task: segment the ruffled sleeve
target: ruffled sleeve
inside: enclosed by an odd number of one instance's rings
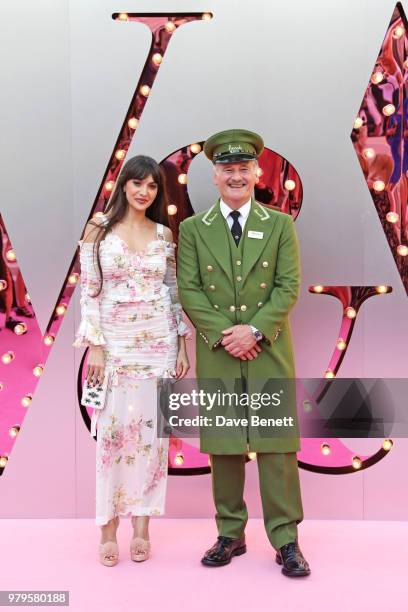
[[[179,336],[184,336],[187,338],[191,338],[191,331],[183,320],[183,311],[179,299],[176,274],[175,244],[170,242],[166,241],[166,271],[164,279],[164,284],[168,286],[171,299],[171,307],[172,311],[175,316],[177,324],[177,332]]]
[[[94,298],[93,295],[98,292],[100,284],[100,276],[96,260],[94,257],[94,243],[90,242],[84,242],[79,240],[80,250],[81,282],[81,296],[80,300],[81,308],[81,320],[73,346],[78,347],[93,345],[106,345],[105,339],[100,328],[100,311],[99,309],[100,295]]]

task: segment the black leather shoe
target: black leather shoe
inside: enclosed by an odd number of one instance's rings
[[[235,539],[223,536],[218,536],[217,541],[205,554],[201,561],[205,566],[222,566],[230,563],[233,556],[238,556],[246,553],[245,537]]]
[[[283,565],[282,570],[283,574],[290,577],[297,577],[306,576],[311,573],[309,566],[300,549],[297,541],[283,545],[276,554],[276,561],[279,565]]]

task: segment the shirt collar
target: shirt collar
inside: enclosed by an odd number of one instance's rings
[[[250,198],[247,202],[238,209],[244,220],[246,220],[250,212],[251,206],[251,200]],[[224,218],[227,219],[228,215],[235,209],[230,208],[221,198],[220,200],[220,210]]]

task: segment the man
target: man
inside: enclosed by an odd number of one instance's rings
[[[262,206],[252,198],[254,187],[258,180],[258,158],[264,147],[262,137],[246,130],[227,130],[214,135],[205,142],[204,152],[214,165],[214,181],[220,191],[220,199],[209,210],[184,220],[180,225],[178,260],[178,284],[181,303],[197,330],[197,378],[204,379],[242,380],[241,389],[246,390],[253,380],[277,378],[291,379],[295,377],[291,335],[288,314],[298,296],[300,275],[297,238],[291,216]],[[223,438],[201,434],[201,451],[210,454],[213,491],[219,536],[214,546],[205,553],[201,563],[208,566],[221,566],[229,563],[232,557],[246,553],[244,530],[248,517],[243,497],[246,453],[256,451],[265,528],[269,539],[276,552],[276,562],[283,565],[282,572],[288,576],[306,576],[311,571],[299,548],[297,541],[297,525],[303,518],[296,451],[300,449],[298,433],[291,437],[259,437],[252,426],[236,429],[235,435]],[[285,408],[289,414],[296,416],[296,403],[294,397]]]

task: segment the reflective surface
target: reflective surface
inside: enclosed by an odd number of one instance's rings
[[[0,423],[0,474],[2,474],[9,460],[15,440],[22,427],[26,412],[30,405],[39,378],[42,374],[50,352],[78,281],[80,271],[78,249],[70,265],[44,335],[42,335],[29,300],[20,269],[3,221],[0,216],[2,254],[0,265],[0,306],[4,312],[3,325],[0,336],[0,400],[1,404]],[[151,48],[133,97],[90,212],[90,217],[99,211],[103,211],[114,188],[116,178],[124,161],[131,141],[135,133],[149,93],[152,87],[160,66],[157,54],[163,57],[172,36],[179,27],[192,21],[204,19],[202,13],[176,14],[126,14],[114,14],[113,18],[119,21],[138,21],[148,26],[152,34]],[[126,23],[117,26],[126,27]]]
[[[310,292],[320,295],[328,295],[337,299],[341,304],[341,320],[339,330],[334,349],[327,368],[322,374],[324,377],[312,396],[305,394],[305,389],[298,389],[298,412],[318,410],[320,404],[329,390],[331,381],[337,374],[350,344],[352,335],[359,311],[365,301],[376,296],[382,296],[393,291],[389,286],[317,286],[308,287]],[[302,448],[298,455],[300,466],[311,471],[330,474],[345,474],[370,467],[383,458],[391,448],[393,444],[385,451],[382,440],[373,441],[378,448],[372,455],[358,453],[357,456],[351,447],[355,441],[351,440],[343,441],[336,438],[315,439],[305,438],[302,441]],[[353,457],[358,457],[359,461],[353,461]]]
[[[32,310],[28,298],[21,300],[24,282],[11,252],[5,267],[3,257],[3,279],[4,311],[10,302],[10,273],[13,278],[13,291],[19,296],[9,312],[16,322],[1,331],[1,353],[9,363],[0,362],[0,380],[3,386],[0,396],[1,405],[0,432],[0,471],[6,462],[19,431],[47,357],[77,282],[79,273],[77,254],[74,256],[43,338]],[[371,98],[367,95],[367,110],[362,109],[362,126],[352,131],[356,146],[360,132],[364,137],[364,121],[367,117],[366,141],[359,144],[359,157],[384,228],[383,217],[387,220],[386,227],[393,239],[392,244],[386,230],[388,242],[393,249],[406,245],[406,219],[405,178],[401,169],[399,189],[389,190],[390,185],[396,186],[394,171],[400,165],[405,171],[401,140],[404,131],[395,119],[401,111],[401,102],[394,93],[401,90],[399,78],[392,79],[393,62],[384,93],[384,112],[379,116],[373,105],[379,96],[374,87]],[[159,15],[115,15],[119,21],[141,21],[152,30],[152,46],[96,196],[89,215],[104,210],[136,129],[160,65],[158,54],[163,57],[171,36],[183,24],[202,18],[201,14],[171,16]],[[289,162],[271,150],[266,149],[260,161],[263,173],[255,195],[261,202],[278,208],[296,217],[300,209],[302,197],[302,187],[298,175]],[[170,199],[174,208],[170,223],[176,234],[179,221],[194,212],[188,197],[186,177],[191,159],[198,154],[200,143],[192,143],[167,157],[162,163],[168,177]],[[304,466],[315,471],[326,471],[327,463],[334,468],[349,465],[351,453],[339,440],[332,443],[332,452],[322,458],[321,444],[317,441],[310,449],[303,442],[301,458]],[[170,468],[185,473],[191,468],[198,471],[208,471],[207,458],[182,441],[176,440],[170,452]],[[337,345],[327,370],[337,371],[349,343],[354,322],[342,317],[340,336],[346,336],[346,347],[337,355]],[[376,161],[377,152],[375,140],[380,125],[388,125],[390,129],[386,136],[380,135],[381,143],[387,146],[385,158],[393,160],[392,172],[385,159]],[[332,288],[326,288],[342,294],[348,305],[359,303],[353,298],[352,289],[363,291],[367,288]],[[394,38],[390,29],[392,39],[390,49],[399,49],[402,58],[401,37]],[[8,239],[3,226],[3,251]],[[401,273],[406,287],[406,263]],[[407,261],[398,252],[397,263]],[[19,313],[16,309],[25,303],[27,308]],[[363,459],[363,467],[369,466],[370,459]],[[388,170],[384,174],[380,173],[384,165]],[[118,28],[132,25],[118,24]],[[395,85],[393,94],[390,83]],[[386,53],[384,63],[388,66]],[[5,253],[11,250],[7,245]],[[377,88],[382,84],[374,83]]]
[[[407,125],[408,95],[407,89],[408,69],[408,25],[402,6],[397,3],[376,62],[351,134],[351,138],[387,240],[406,291],[408,295],[408,230],[407,207],[408,185],[408,156]]]

